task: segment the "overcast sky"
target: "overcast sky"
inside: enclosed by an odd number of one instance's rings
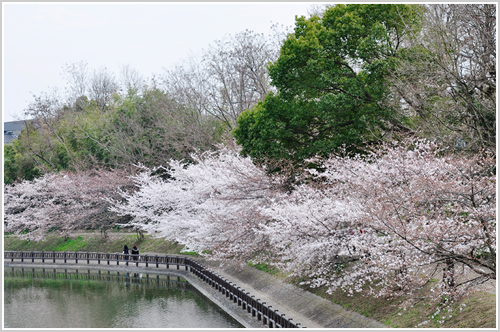
[[[114,3],[100,4],[78,3],[7,3],[3,2],[3,39],[3,85],[2,112],[4,121],[18,120],[34,96],[54,88],[64,89],[65,81],[62,75],[64,65],[84,61],[88,63],[89,69],[107,68],[118,76],[121,66],[128,65],[146,78],[154,74],[161,74],[163,69],[180,62],[191,54],[197,54],[215,40],[247,29],[261,33],[270,33],[272,22],[290,26],[294,25],[295,15],[306,15],[313,3],[183,3]]]

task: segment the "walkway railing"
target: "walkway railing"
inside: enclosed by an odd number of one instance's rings
[[[194,274],[224,295],[229,300],[235,303],[265,325],[271,328],[302,328],[301,324],[293,322],[293,318],[286,318],[284,314],[274,309],[269,305],[239,287],[235,284],[216,274],[192,259],[187,257],[148,255],[128,255],[117,253],[77,252],[44,252],[32,251],[28,252],[14,251],[4,251],[4,260],[26,262],[57,263],[80,263],[95,264],[118,265],[123,264],[127,266],[134,266],[138,267],[140,264],[147,267],[152,266],[158,268],[163,265],[167,270],[172,265],[177,267],[177,271],[182,266]]]

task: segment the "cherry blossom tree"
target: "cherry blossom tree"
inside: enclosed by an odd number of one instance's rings
[[[268,205],[277,187],[281,186],[280,177],[272,178],[267,175],[265,170],[254,165],[250,158],[244,158],[239,155],[239,150],[225,146],[215,152],[208,152],[192,155],[194,162],[188,165],[180,161],[171,160],[168,167],[147,169],[133,178],[139,191],[123,195],[126,202],[113,201],[114,205],[110,210],[121,215],[129,215],[134,218],[131,223],[147,232],[186,244],[189,249],[198,251],[211,250],[213,258],[228,258],[236,255],[244,260],[269,250],[270,244],[265,235],[260,231],[265,221],[260,215],[261,206]]]
[[[132,182],[123,171],[112,171],[97,170],[77,173],[64,172],[60,173],[48,173],[43,176],[32,181],[25,181],[12,185],[5,185],[4,190],[4,197],[5,201],[4,210],[4,231],[8,233],[14,233],[33,240],[41,240],[51,231],[60,231],[64,236],[68,236],[71,231],[77,229],[94,228],[108,224],[114,221],[114,217],[107,211],[109,204],[104,198],[111,196],[118,198],[115,191],[121,187],[123,191],[133,190]]]
[[[133,224],[148,232],[187,244],[190,250],[211,250],[213,258],[270,261],[293,275],[304,277],[312,287],[327,286],[331,292],[339,287],[350,292],[359,291],[365,286],[376,296],[412,294],[435,279],[441,280],[433,290],[436,295],[448,294],[461,295],[470,288],[496,277],[496,238],[494,157],[489,154],[466,156],[448,154],[436,144],[424,141],[383,144],[370,154],[355,157],[335,156],[323,161],[315,160],[324,171],[309,170],[303,178],[296,178],[294,190],[287,190],[286,176],[272,175],[239,154],[237,149],[228,148],[193,156],[194,164],[171,161],[168,168],[146,170],[133,179],[139,188],[137,192],[123,195],[125,202],[114,202],[113,212],[134,217]]]
[[[366,284],[374,296],[405,295],[416,291],[434,279],[442,280],[434,290],[436,296],[444,294],[460,295],[474,286],[496,278],[496,208],[494,158],[491,154],[468,156],[451,155],[440,156],[443,152],[435,144],[419,141],[403,144],[384,144],[370,155],[350,158],[334,156],[324,162],[325,173],[312,172],[321,184],[315,187],[300,186],[295,192],[266,210],[267,215],[277,221],[267,226],[267,232],[273,234],[270,240],[277,245],[280,264],[297,275],[310,277],[307,282],[313,287],[327,285],[330,292],[340,287],[350,292],[361,290]],[[348,269],[340,270],[348,262],[357,262]]]

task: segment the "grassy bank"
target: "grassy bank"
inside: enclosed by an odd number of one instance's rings
[[[399,308],[400,298],[375,298],[362,293],[354,293],[353,297],[339,291],[330,295],[326,293],[326,288],[307,289],[320,296],[344,307],[376,320],[390,327],[397,328],[413,328],[422,322],[428,321],[419,327],[426,328],[495,328],[496,320],[496,295],[490,292],[477,291],[455,305],[455,310],[451,313],[441,313],[438,317],[432,318],[431,315],[436,311],[435,307],[424,301],[417,304],[405,311]],[[131,247],[134,243],[138,246],[141,252],[145,252],[169,254],[180,254],[183,247],[182,245],[155,238],[149,235],[139,238],[135,233],[123,231],[109,232],[107,238],[102,238],[99,233],[77,233],[67,240],[56,235],[50,235],[43,241],[37,242],[25,240],[21,240],[16,236],[4,236],[4,250],[27,251],[83,251],[106,252],[121,252],[125,244]],[[273,267],[263,264],[255,264],[254,267],[280,278],[285,277]],[[444,322],[440,323],[444,315]]]
[[[142,238],[139,238],[136,233],[123,231],[117,231],[115,232],[108,232],[108,236],[105,238],[98,233],[90,232],[84,232],[76,234],[67,239],[63,238],[56,234],[48,235],[44,240],[40,241],[21,240],[16,236],[4,235],[4,250],[21,251],[79,251],[102,252],[122,252],[124,245],[127,245],[130,249],[135,243],[141,252],[151,252],[169,254],[178,254],[182,250],[183,246],[175,242],[169,242],[162,239],[154,238],[150,235],[146,235]]]
[[[308,289],[313,293],[340,305],[344,307],[376,320],[387,326],[395,328],[412,328],[416,327],[427,328],[495,328],[496,320],[496,295],[489,292],[477,291],[464,298],[454,305],[452,313],[441,311],[439,315],[433,317],[432,315],[436,312],[437,307],[424,300],[405,310],[401,309],[398,305],[402,302],[402,298],[375,298],[366,294],[360,293],[354,293],[352,297],[339,290],[330,295],[326,293],[326,287],[315,289]],[[419,326],[422,321],[426,323]]]

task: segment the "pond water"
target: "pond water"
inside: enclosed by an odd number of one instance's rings
[[[203,295],[185,280],[174,275],[139,274],[109,271],[62,269],[16,268],[4,268],[4,327],[9,328],[235,328],[243,326]]]

